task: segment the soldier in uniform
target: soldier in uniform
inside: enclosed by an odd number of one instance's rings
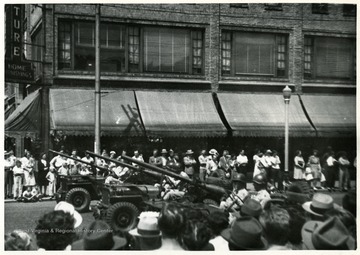
[[[243,204],[245,199],[248,195],[249,194],[246,188],[246,178],[244,174],[240,173],[234,173],[232,180],[233,189],[231,194],[225,200],[220,203],[220,208],[223,209],[227,209],[231,207],[232,210],[238,210]]]
[[[256,192],[255,193],[251,195],[251,198],[257,201],[261,204],[263,208],[267,201],[271,199],[270,195],[266,189],[267,187],[267,182],[266,175],[264,174],[259,174],[254,177],[253,178],[253,184]]]

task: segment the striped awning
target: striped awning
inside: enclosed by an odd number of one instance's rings
[[[146,130],[147,135],[169,136],[182,137],[202,137],[223,136],[227,134],[227,130],[223,124],[219,116],[212,97],[212,93],[182,92],[164,92],[142,91],[135,91],[140,113]]]
[[[245,93],[241,94],[227,93],[218,93],[220,104],[226,119],[231,127],[234,136],[253,137],[279,137],[284,136],[285,124],[285,106],[282,94],[251,94]],[[293,95],[291,98],[289,108],[289,135],[293,137],[299,137],[314,136],[315,134],[314,130],[305,115],[297,95]]]
[[[356,137],[356,96],[348,95],[308,95],[306,94],[301,96],[303,102],[309,117],[317,130],[318,136],[329,137],[340,137],[344,136],[349,137]]]
[[[64,134],[71,135],[94,135],[95,125],[95,95],[94,90],[80,89],[57,89],[50,89],[50,108],[51,130],[61,130]],[[106,136],[139,136],[144,135],[143,128],[141,124],[133,90],[131,91],[107,90],[101,92],[101,135]]]

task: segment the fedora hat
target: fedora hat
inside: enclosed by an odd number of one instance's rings
[[[74,242],[71,246],[72,246],[72,250],[117,250],[124,246],[127,242],[125,238],[118,237],[113,235],[113,231],[107,223],[103,221],[93,221],[83,237],[84,238]]]
[[[164,154],[168,153],[166,149],[162,149],[161,154]]]
[[[330,195],[322,193],[317,193],[313,195],[312,201],[305,202],[302,206],[304,210],[308,212],[317,216],[323,216],[325,212],[331,209],[340,207],[338,206],[340,205],[335,204],[332,197]]]
[[[187,150],[185,154],[188,155],[190,155],[194,153],[191,149],[189,150]]]
[[[254,217],[242,217],[237,219],[233,224],[231,228],[226,229],[222,231],[221,236],[230,243],[236,247],[243,250],[265,250],[267,247],[267,242],[262,235],[263,230],[261,225]]]
[[[210,155],[213,155],[218,154],[217,150],[215,149],[211,149],[209,152]]]
[[[137,226],[138,227],[129,231],[129,232],[132,236],[136,236],[146,238],[150,238],[162,236],[158,225],[159,212],[153,212],[147,211],[149,212],[142,212],[139,217],[139,221]]]
[[[245,200],[243,205],[241,207],[240,211],[242,215],[250,216],[255,217],[259,217],[263,210],[261,205],[260,202],[250,198],[249,198]]]
[[[75,209],[73,205],[64,201],[61,201],[55,206],[54,211],[63,211],[66,213],[68,213],[74,217],[75,221],[74,228],[76,228],[80,226],[82,222],[83,218],[82,217]]]
[[[301,232],[302,236],[304,249],[313,250],[355,250],[355,241],[341,221],[338,217],[333,217],[324,222],[318,221],[310,221],[304,224]]]

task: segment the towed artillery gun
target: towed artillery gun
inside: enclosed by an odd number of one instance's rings
[[[121,231],[125,232],[135,227],[137,223],[137,218],[141,211],[151,210],[152,211],[160,211],[166,201],[162,200],[161,193],[162,189],[161,185],[157,186],[149,185],[139,185],[123,183],[119,184],[103,185],[102,192],[102,197],[98,205],[93,208],[95,218],[99,218],[106,221],[115,231]],[[139,172],[145,171],[149,174],[153,174],[162,178],[171,177],[181,181],[187,187],[187,191],[184,197],[178,202],[195,207],[207,212],[214,210],[221,210],[211,205],[215,204],[218,205],[218,201],[228,191],[222,187],[197,181],[168,170],[143,162],[134,159],[126,156],[121,156],[123,160],[134,163],[141,167],[135,169]],[[120,165],[125,163],[87,151],[90,155],[107,160]]]
[[[58,181],[60,182],[60,186],[55,195],[56,202],[65,201],[73,205],[77,211],[82,212],[88,211],[90,206],[91,200],[99,200],[102,195],[102,187],[104,184],[106,178],[96,174],[97,169],[103,172],[109,171],[108,169],[73,157],[69,155],[56,151],[50,149],[49,151],[60,156],[71,159],[85,165],[89,166],[95,174],[87,175],[76,174],[76,175],[59,176]],[[159,179],[161,175],[145,170],[142,172],[144,173],[129,175],[122,181],[136,184],[140,184]],[[127,167],[132,170],[138,170],[134,166],[121,162],[117,163],[123,167]]]

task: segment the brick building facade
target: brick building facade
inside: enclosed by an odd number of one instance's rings
[[[228,95],[256,95],[263,95],[265,100],[272,101],[272,95],[281,96],[283,88],[288,85],[293,91],[292,100],[300,100],[298,104],[302,106],[311,131],[292,136],[290,149],[302,148],[309,149],[318,143],[322,146],[339,144],[339,149],[355,150],[355,115],[349,132],[340,125],[340,131],[326,133],[317,128],[316,117],[311,116],[311,109],[305,103],[312,96],[327,97],[324,102],[340,99],[346,102],[350,97],[349,108],[354,109],[356,89],[356,5],[330,4],[227,4],[101,4],[101,85],[103,90],[165,92],[204,93],[211,94],[223,124],[228,131],[226,135],[213,138],[204,135],[198,146],[207,147],[216,146],[220,148],[231,147],[236,151],[239,143],[252,151],[255,147],[282,149],[283,140],[279,132],[264,134],[262,129],[243,133],[238,120],[229,118],[229,111],[223,104]],[[81,89],[88,90],[94,88],[94,41],[95,5],[42,4],[44,5],[26,5],[27,13],[26,19],[31,40],[41,46],[33,48],[31,59],[41,60],[44,64],[37,64],[37,81],[30,86],[42,88],[43,117],[40,135],[43,149],[56,146],[51,144],[50,131],[57,130],[47,123],[53,121],[51,106],[51,90],[62,89]],[[152,147],[169,147],[175,143],[191,144],[192,138],[175,138],[170,135],[161,143],[144,145],[148,150]],[[75,142],[69,142],[71,147],[83,139],[69,132]],[[142,141],[130,137],[128,143],[143,145]],[[111,142],[112,138],[104,137],[104,143]],[[261,113],[258,122],[261,126]],[[236,131],[237,123],[241,128]]]

